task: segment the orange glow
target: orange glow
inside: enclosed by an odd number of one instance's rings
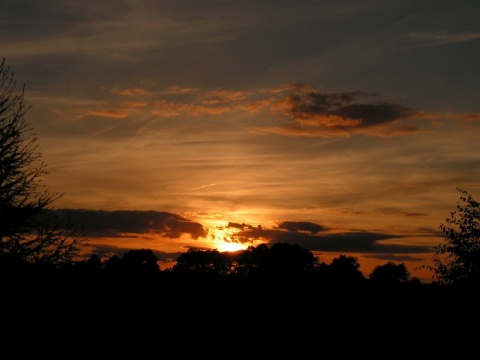
[[[232,251],[242,250],[247,248],[249,244],[244,244],[234,241],[233,238],[234,233],[239,231],[235,229],[230,229],[225,227],[223,223],[217,223],[211,227],[210,226],[209,232],[214,243],[214,248],[216,248],[219,252]]]
[[[227,242],[223,241],[222,242],[218,242],[218,245],[217,250],[220,252],[235,251],[239,250],[243,250],[246,248],[243,244],[231,242]]]

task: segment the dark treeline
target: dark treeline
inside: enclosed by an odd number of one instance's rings
[[[341,254],[329,264],[320,261],[310,251],[295,244],[277,243],[270,247],[264,244],[235,252],[220,252],[216,250],[205,250],[192,248],[178,257],[174,267],[162,270],[153,251],[149,249],[130,250],[121,257],[115,255],[105,260],[94,254],[85,260],[67,262],[61,265],[43,262],[31,263],[7,254],[0,256],[0,269],[2,278],[38,283],[58,281],[63,287],[77,285],[87,287],[96,285],[109,286],[128,286],[134,284],[140,284],[156,291],[174,288],[178,290],[188,287],[204,292],[213,291],[235,291],[288,289],[303,292],[325,288],[370,290],[377,289],[396,289],[409,290],[439,286],[435,284],[422,284],[418,278],[412,278],[405,265],[391,262],[376,267],[367,278],[361,271],[357,258]]]
[[[252,322],[269,320],[268,326],[285,318],[300,322],[325,316],[329,319],[361,322],[375,320],[389,323],[416,316],[433,317],[445,303],[456,308],[459,314],[475,305],[478,300],[477,292],[468,287],[421,282],[416,278],[412,278],[404,264],[387,263],[376,267],[367,278],[359,269],[360,265],[355,257],[340,255],[329,264],[320,261],[309,251],[297,245],[278,243],[271,246],[262,245],[235,252],[221,252],[214,250],[191,249],[180,255],[173,267],[162,270],[153,251],[149,249],[130,250],[120,257],[115,255],[105,260],[94,254],[85,260],[68,262],[60,266],[43,263],[35,264],[12,259],[3,254],[0,263],[0,288],[8,297],[8,307],[26,309],[29,316],[67,316],[71,311],[80,312],[83,316],[114,317],[117,310],[122,316],[141,317],[143,322],[159,317],[156,312],[166,312],[165,317],[176,311],[192,321],[223,321],[223,310],[231,309]],[[41,315],[35,313],[37,308]]]

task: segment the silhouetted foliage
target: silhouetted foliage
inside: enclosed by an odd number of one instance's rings
[[[308,250],[299,246],[298,244],[280,243],[276,243],[269,248],[266,244],[261,244],[256,247],[250,246],[244,251],[239,253],[235,258],[237,265],[237,273],[256,275],[298,275],[307,273],[314,270],[319,260]]]
[[[191,248],[189,250],[178,257],[175,265],[173,266],[172,271],[178,273],[219,274],[224,275],[229,273],[231,261],[229,257],[215,249],[213,250],[206,250]]]
[[[91,276],[100,275],[103,271],[103,264],[100,257],[96,254],[92,254],[88,259],[78,261],[65,264],[60,270],[67,274],[74,274],[77,276],[82,275]]]
[[[410,281],[410,274],[406,267],[403,263],[398,265],[390,261],[383,265],[376,266],[372,272],[369,276],[370,280],[377,284],[382,285],[396,285]]]
[[[126,273],[126,267],[124,261],[117,256],[118,255],[113,255],[113,256],[104,261],[104,264],[103,269],[106,274],[113,275],[118,275]]]
[[[258,274],[263,272],[268,271],[269,256],[270,248],[265,244],[261,244],[255,247],[250,245],[246,250],[240,252],[236,257],[237,265],[237,273],[245,275]]]
[[[445,236],[445,242],[435,247],[434,266],[432,267],[424,266],[434,271],[436,280],[441,284],[457,284],[480,285],[480,210],[479,205],[465,189],[457,188],[461,195],[460,197],[461,203],[457,204],[456,211],[451,212],[450,217],[446,219],[446,225],[441,223],[440,228]]]
[[[102,269],[102,265],[101,258],[97,255],[96,254],[92,254],[88,260],[86,260],[86,264],[89,268],[93,269],[100,270]]]
[[[156,256],[151,249],[135,249],[134,250],[130,250],[123,255],[122,260],[125,266],[128,273],[147,275],[157,274],[160,273],[160,268],[158,264],[158,260]]]
[[[86,240],[83,233],[77,229],[65,218],[56,217],[48,209],[50,204],[63,195],[45,190],[41,191],[41,178],[47,174],[45,163],[41,159],[41,154],[37,151],[36,138],[32,128],[25,118],[28,108],[23,102],[25,85],[21,91],[16,91],[16,82],[14,78],[14,74],[3,60],[0,64],[0,254],[4,260],[8,254],[9,261],[35,263],[64,264],[73,260],[80,250],[80,245]]]
[[[337,258],[333,259],[331,263],[328,267],[328,272],[329,278],[338,283],[355,283],[362,282],[366,279],[363,274],[360,270],[360,265],[356,257],[348,256],[342,254]]]
[[[216,250],[192,248],[178,257],[175,265],[161,272],[156,255],[149,249],[139,249],[127,251],[120,259],[116,254],[102,262],[99,256],[94,254],[87,259],[65,266],[76,274],[83,273],[87,275],[103,273],[107,279],[127,279],[134,275],[135,279],[145,278],[153,279],[150,275],[163,274],[162,278],[181,282],[186,280],[189,286],[203,284],[213,285],[217,288],[249,284],[264,287],[256,290],[265,291],[279,286],[284,289],[295,284],[299,286],[337,286],[337,290],[342,287],[350,289],[354,286],[361,286],[367,284],[367,280],[360,270],[358,258],[341,254],[330,263],[320,262],[310,251],[295,244],[277,243],[270,247],[264,244],[233,252],[220,252]],[[410,281],[410,274],[404,264],[396,265],[392,262],[376,267],[370,276],[370,281],[376,285],[387,286],[409,282],[416,284],[422,284],[417,277]]]

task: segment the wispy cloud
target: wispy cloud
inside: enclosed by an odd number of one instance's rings
[[[120,111],[112,110],[90,110],[85,112],[82,116],[96,116],[112,118],[125,118],[129,115],[128,114]]]
[[[434,32],[413,32],[403,35],[402,39],[417,46],[436,46],[471,41],[480,39],[480,32],[455,32],[438,31]]]
[[[83,114],[87,116],[99,116],[121,118],[140,114],[139,111],[161,118],[172,118],[184,116],[215,116],[239,114],[254,115],[261,113],[268,117],[285,121],[283,125],[272,126],[259,124],[255,127],[250,127],[251,132],[270,133],[286,136],[330,137],[346,137],[357,134],[380,136],[393,136],[414,134],[423,131],[414,121],[420,119],[433,121],[442,118],[442,115],[429,114],[404,105],[384,100],[375,100],[376,94],[359,91],[351,92],[321,93],[304,84],[289,84],[256,91],[226,90],[208,90],[185,88],[175,85],[157,93],[142,88],[116,89],[112,92],[123,98],[127,96],[130,100],[112,99],[109,109],[90,109]],[[473,118],[475,114],[471,113],[468,118]],[[459,115],[449,114],[453,118]],[[117,106],[119,110],[111,110]]]

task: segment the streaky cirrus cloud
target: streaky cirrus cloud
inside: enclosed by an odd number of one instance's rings
[[[436,46],[448,44],[464,42],[469,41],[476,40],[480,39],[480,32],[458,32],[436,31],[425,32],[411,32],[401,37],[406,40],[418,46]]]
[[[91,110],[86,112],[83,116],[95,116],[111,118],[125,118],[129,115],[128,114],[120,111],[114,110],[98,110],[100,111]]]

